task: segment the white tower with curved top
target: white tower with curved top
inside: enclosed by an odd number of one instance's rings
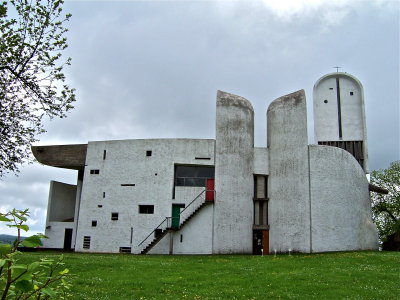
[[[364,101],[363,87],[360,81],[355,77],[347,73],[340,72],[336,72],[325,75],[318,80],[314,86],[314,129],[316,142],[320,145],[326,145],[338,147],[348,151],[355,157],[366,173],[368,173],[368,163],[367,140]]]

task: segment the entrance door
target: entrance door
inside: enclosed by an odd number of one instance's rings
[[[260,255],[263,253],[264,255],[268,255],[269,253],[269,230],[254,230],[253,233],[253,254]]]
[[[67,228],[65,229],[64,242],[64,250],[71,250],[72,237],[73,229]]]
[[[263,238],[262,241],[263,247],[262,245],[263,249],[263,253],[264,255],[268,255],[269,253],[269,230],[263,230],[262,233]]]
[[[205,200],[208,201],[214,201],[214,179],[212,178],[206,180],[206,195]]]
[[[180,224],[180,214],[181,208],[183,208],[186,206],[183,204],[172,204],[172,220],[171,227],[174,228],[179,228]]]
[[[253,254],[257,255],[261,255],[261,250],[263,246],[262,244],[262,240],[263,236],[262,235],[262,231],[260,230],[254,230],[253,233]]]

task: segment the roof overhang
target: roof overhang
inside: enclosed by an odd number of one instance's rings
[[[65,145],[43,146],[32,146],[31,149],[34,156],[37,160],[39,162],[42,164],[55,167],[78,170],[83,170],[85,165],[86,156],[87,148],[87,144],[74,144],[70,145]]]

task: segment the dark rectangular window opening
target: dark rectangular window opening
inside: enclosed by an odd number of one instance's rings
[[[154,214],[154,205],[139,205],[139,214]]]
[[[106,150],[104,150],[103,153],[103,160],[107,159],[106,158]]]
[[[114,212],[112,213],[111,214],[111,220],[118,220],[119,216],[119,213],[115,212]]]
[[[103,193],[103,198],[105,198],[105,194],[106,195],[104,191]]]
[[[351,91],[350,94],[352,97],[354,94],[354,92]]]
[[[172,193],[172,199],[175,199],[175,186],[179,186],[205,187],[207,179],[213,179],[214,177],[215,170],[214,166],[200,165],[175,165],[174,172],[174,183]]]
[[[211,160],[211,158],[209,157],[195,157],[195,160]]]
[[[83,248],[86,249],[90,249],[90,247],[91,237],[89,236],[84,236],[83,241]]]
[[[102,205],[98,205],[99,208],[102,208],[104,206]]]
[[[121,186],[135,186],[135,184],[121,184]]]
[[[119,250],[120,253],[131,253],[131,247],[120,247]]]
[[[180,238],[180,243],[184,242],[183,241],[183,235],[181,233]]]
[[[329,87],[329,90],[333,90],[332,86],[330,89]]]
[[[209,166],[187,165],[175,165],[175,186],[186,186],[201,187],[205,187],[207,179],[211,179],[215,177],[214,176],[215,171],[214,166]]]
[[[147,158],[148,157],[152,156],[152,151],[151,150],[147,150],[146,153]]]
[[[92,227],[96,227],[97,225],[97,221],[96,220],[92,220]]]
[[[91,169],[90,172],[90,174],[99,174],[99,169]]]

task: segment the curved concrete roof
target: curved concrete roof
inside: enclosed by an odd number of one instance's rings
[[[70,145],[65,145],[43,146],[32,146],[31,149],[33,154],[37,160],[39,162],[45,165],[62,168],[78,170],[83,170],[85,165],[86,156],[87,148],[87,144],[74,144]]]

